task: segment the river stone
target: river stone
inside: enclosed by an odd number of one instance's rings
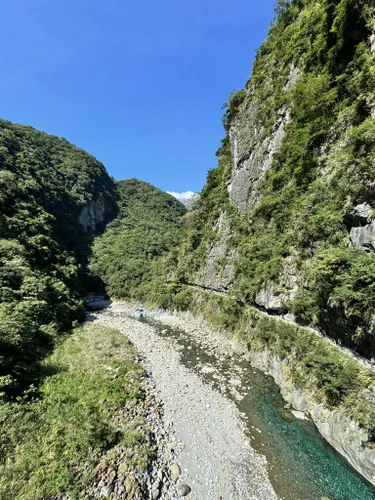
[[[190,493],[191,489],[188,485],[184,484],[181,484],[177,486],[177,493],[182,497],[186,496]]]
[[[124,482],[125,488],[127,493],[129,493],[133,487],[133,483],[132,479],[128,476],[125,480],[125,484]]]
[[[176,477],[180,476],[181,472],[181,469],[179,465],[175,463],[175,464],[172,465],[170,471],[171,469],[171,474]]]
[[[285,411],[281,413],[281,417],[286,421],[289,423],[293,421],[295,417],[291,411]]]
[[[160,495],[160,491],[159,488],[153,488],[152,493],[152,500],[156,500],[158,499]]]

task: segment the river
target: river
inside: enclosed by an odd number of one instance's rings
[[[98,313],[95,321],[117,328],[128,336],[143,357],[146,368],[155,379],[167,416],[184,442],[185,449],[180,456],[186,478],[192,487],[195,499],[204,500],[222,498],[226,500],[268,500],[276,495],[281,500],[375,500],[375,489],[360,476],[321,436],[312,422],[294,418],[273,379],[251,366],[249,362],[235,352],[226,336],[212,333],[195,320],[179,318],[166,313],[152,313],[136,321],[131,317],[137,307],[124,303],[114,303],[108,310]],[[241,455],[240,449],[248,437],[252,450]],[[237,425],[235,411],[242,422],[242,431]],[[261,461],[262,456],[266,457],[267,463]],[[217,475],[217,484],[211,480]],[[241,494],[234,494],[237,487]]]
[[[152,319],[144,319],[156,328],[160,336],[172,338],[177,341],[181,351],[181,362],[188,368],[199,374],[205,382],[213,385],[216,389],[235,402],[245,423],[253,448],[267,457],[270,479],[278,496],[286,500],[320,500],[324,498],[332,500],[368,500],[375,499],[375,490],[355,471],[334,450],[321,436],[313,423],[295,418],[283,407],[287,406],[272,378],[265,375],[233,352],[220,356],[182,329],[165,325]]]

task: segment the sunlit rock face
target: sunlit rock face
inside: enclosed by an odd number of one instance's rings
[[[285,134],[285,129],[291,119],[290,110],[285,106],[279,109],[277,118],[270,133],[265,134],[264,126],[259,120],[258,112],[263,104],[253,97],[239,114],[230,128],[229,135],[232,152],[232,168],[231,177],[228,187],[230,200],[242,214],[249,205],[254,205],[258,200],[260,196],[259,186],[267,170],[271,167],[274,156],[278,152]],[[290,92],[296,84],[300,70],[292,65],[284,86],[284,92]]]
[[[236,254],[234,250],[229,248],[228,243],[231,233],[231,228],[230,221],[226,212],[222,212],[214,229],[217,233],[218,237],[216,242],[211,244],[202,273],[202,275],[199,280],[199,284],[207,288],[223,291],[234,281],[234,262]]]
[[[350,239],[354,247],[359,250],[375,252],[375,222],[372,218],[373,208],[366,202],[354,206],[348,217],[351,226],[350,233]]]
[[[230,131],[230,139],[232,150],[233,165],[230,182],[228,188],[230,199],[242,214],[249,204],[254,204],[259,198],[260,193],[257,189],[266,171],[270,168],[274,156],[277,152],[282,142],[285,131],[285,127],[290,120],[290,115],[288,111],[285,107],[279,111],[279,117],[273,128],[271,135],[262,139],[264,131],[262,126],[257,121],[257,115],[259,104],[257,101],[253,101],[241,113]]]

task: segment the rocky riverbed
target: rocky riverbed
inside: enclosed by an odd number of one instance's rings
[[[148,469],[144,470],[138,465],[141,459],[133,445],[119,444],[98,458],[98,465],[96,469],[96,482],[84,492],[85,498],[110,498],[114,500],[120,500],[167,499],[175,499],[179,498],[175,484],[175,479],[173,473],[175,466],[175,456],[182,444],[177,441],[173,428],[170,423],[166,422],[163,415],[163,406],[152,379],[148,378],[144,381],[145,401],[130,400],[125,407],[112,413],[112,422],[115,428],[120,429],[130,422],[133,426],[135,422],[140,433],[147,436],[150,445],[154,447],[155,455],[151,465]]]
[[[202,320],[187,313],[172,314],[162,310],[141,309],[139,304],[114,302],[106,310],[89,313],[89,318],[96,323],[113,327],[126,335],[137,349],[142,363],[149,375],[147,381],[151,398],[143,409],[152,421],[152,440],[159,452],[150,470],[137,476],[139,488],[135,497],[120,489],[125,477],[118,476],[110,498],[143,498],[218,500],[264,499],[297,500],[375,500],[375,490],[343,460],[322,437],[313,423],[309,411],[296,411],[300,407],[292,402],[275,383],[276,377],[267,375],[265,369],[258,370],[245,346],[221,333],[211,331]],[[95,495],[100,494],[99,484]],[[159,417],[154,419],[155,410]]]
[[[96,323],[110,326],[124,333],[136,347],[155,387],[161,405],[160,410],[154,408],[150,413],[160,413],[160,422],[156,421],[152,424],[158,449],[158,457],[155,463],[153,473],[144,479],[148,486],[145,498],[181,498],[205,500],[232,499],[261,500],[272,500],[278,498],[268,476],[268,466],[265,456],[255,451],[252,447],[239,411],[235,404],[181,362],[181,347],[176,340],[159,335],[156,328],[133,318],[136,307],[125,303],[114,303],[104,311],[90,314],[90,319]],[[108,492],[102,489],[101,493],[109,493],[114,498],[134,498],[125,496],[126,488],[116,472],[117,482],[113,481]],[[107,469],[102,484],[97,485],[96,494],[100,493],[100,488],[107,488],[107,477],[115,474]],[[141,485],[136,492],[135,499],[141,495]],[[118,472],[120,464],[116,464]]]

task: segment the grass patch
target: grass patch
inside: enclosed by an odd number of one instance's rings
[[[101,326],[87,325],[76,330],[73,335],[61,343],[44,363],[45,371],[53,374],[47,376],[38,390],[30,393],[28,398],[5,404],[0,408],[0,430],[1,434],[0,453],[0,499],[5,500],[9,498],[27,500],[50,498],[60,493],[68,494],[72,498],[82,498],[85,487],[94,482],[96,466],[104,452],[119,444],[133,448],[138,458],[129,456],[129,461],[140,467],[146,467],[151,454],[151,450],[146,438],[138,428],[138,423],[114,418],[117,413],[133,398],[142,399],[142,387],[143,369],[134,361],[135,353],[127,339],[116,330]]]

